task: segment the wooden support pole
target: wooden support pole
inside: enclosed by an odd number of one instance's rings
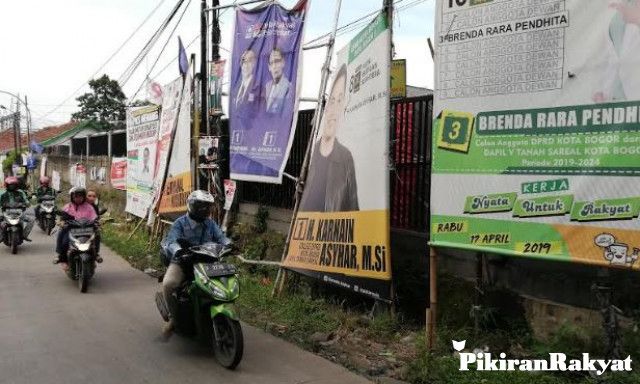
[[[145,219],[146,218],[142,218],[138,223],[134,229],[129,236],[128,235],[127,241],[131,240],[132,237],[139,228]]]
[[[437,254],[435,248],[430,247],[429,279],[430,293],[430,299],[429,306],[426,311],[426,333],[427,347],[429,351],[433,351],[436,345],[437,307]]]

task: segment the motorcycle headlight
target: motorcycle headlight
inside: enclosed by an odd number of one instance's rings
[[[20,220],[18,219],[20,218],[16,219],[12,218],[8,218],[8,220],[9,224],[13,226],[18,225]]]
[[[214,297],[220,300],[227,300],[227,294],[225,291],[214,284],[211,284],[211,286],[213,294]]]
[[[77,243],[76,246],[80,252],[87,252],[90,248],[91,243]]]

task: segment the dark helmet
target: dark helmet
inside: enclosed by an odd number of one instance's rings
[[[17,177],[13,176],[10,176],[5,178],[4,182],[5,184],[5,188],[9,191],[15,191],[17,190],[19,185],[19,181]]]
[[[215,203],[214,197],[208,192],[201,190],[197,190],[192,192],[189,196],[187,200],[187,206],[189,217],[194,220],[198,222],[202,222],[210,216],[212,209]]]
[[[39,178],[40,186],[45,187],[49,187],[50,183],[50,178],[46,176],[43,176]]]
[[[81,195],[86,202],[87,190],[83,187],[72,187],[69,192],[70,200],[73,204],[73,201],[76,195]]]

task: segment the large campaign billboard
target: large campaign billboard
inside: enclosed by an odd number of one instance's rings
[[[338,53],[338,65],[330,82],[329,94],[319,128],[313,142],[309,171],[293,229],[290,246],[284,263],[285,267],[361,294],[381,300],[390,300],[391,263],[390,253],[388,144],[390,104],[390,34],[385,15],[381,14]]]
[[[434,114],[431,208],[431,245],[439,247],[449,247],[550,260],[570,261],[625,268],[639,268],[640,242],[640,162],[640,71],[640,22],[627,16],[630,11],[640,13],[640,6],[635,1],[625,2],[559,0],[539,2],[525,2],[513,0],[474,1],[437,0],[436,8],[436,82]]]
[[[237,8],[233,50],[231,62],[230,96],[229,100],[230,132],[230,172],[233,179],[249,181],[280,183],[293,139],[297,113],[301,80],[300,76],[302,55],[301,51],[307,4],[307,0],[302,0],[292,9],[286,9],[277,2],[249,10],[242,8]]]

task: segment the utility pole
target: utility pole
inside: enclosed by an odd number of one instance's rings
[[[220,28],[218,15],[220,10],[216,9],[212,12],[212,27],[211,34],[212,64],[220,60],[219,48],[220,40]],[[222,134],[220,124],[221,116],[217,113],[212,115],[212,119],[209,121],[210,125],[209,129],[212,134],[219,137]],[[214,0],[212,5],[214,8],[219,6],[219,0]],[[209,74],[205,76],[207,87],[209,84]],[[218,142],[219,144],[218,153],[220,153],[220,145],[221,141],[220,138]]]
[[[31,143],[30,133],[31,123],[31,118],[29,113],[27,116],[27,146],[29,147]],[[27,110],[28,110],[28,102],[26,94],[25,97],[25,103],[24,103]]]
[[[201,132],[199,132],[200,136],[202,133],[202,128],[206,129],[207,133],[209,129],[208,120],[208,112],[207,97],[208,81],[207,66],[208,62],[207,47],[207,2],[206,0],[201,0],[201,31],[200,35],[201,45],[201,61],[200,74],[201,84],[200,117],[201,115],[200,122]]]
[[[19,153],[19,149],[21,148],[20,137],[20,106],[18,102],[16,102],[16,111],[14,115],[14,148],[16,153]]]

